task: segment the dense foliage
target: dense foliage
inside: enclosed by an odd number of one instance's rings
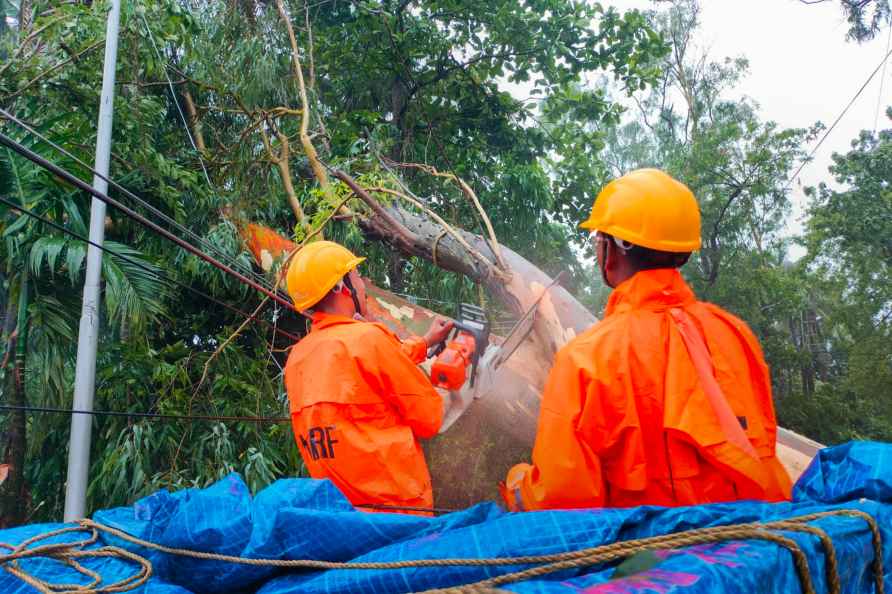
[[[892,436],[888,397],[892,382],[892,318],[889,165],[892,132],[861,136],[828,174],[836,183],[811,190],[808,230],[801,239],[787,237],[792,173],[805,156],[804,149],[821,129],[787,130],[761,119],[756,103],[733,92],[747,68],[745,59],[719,60],[696,53],[697,5],[689,0],[658,4],[660,13],[621,12],[577,0],[317,0],[237,0],[185,6],[176,0],[145,0],[124,3],[117,75],[112,176],[243,270],[252,265],[237,232],[249,220],[292,232],[297,240],[329,216],[344,187],[319,183],[304,149],[303,122],[320,157],[373,185],[393,182],[385,162],[416,162],[455,172],[476,189],[501,241],[549,272],[571,270],[570,289],[596,309],[607,294],[588,260],[590,248],[575,228],[604,180],[636,166],[660,166],[687,182],[699,197],[704,215],[704,249],[684,270],[699,293],[742,316],[760,336],[772,367],[782,424],[823,441]],[[105,226],[109,250],[103,265],[104,302],[95,406],[101,410],[277,417],[287,412],[280,371],[287,339],[274,339],[272,325],[300,332],[303,323],[271,306],[215,355],[245,317],[181,289],[176,280],[250,313],[261,297],[110,209]],[[0,205],[3,404],[69,407],[86,248],[82,242]],[[160,487],[202,486],[234,468],[255,488],[301,469],[288,424],[99,417],[94,422],[90,506],[119,505]],[[0,66],[0,104],[89,164],[93,160],[106,4],[0,0]],[[0,417],[2,461],[17,467],[0,487],[4,523],[60,517],[70,418],[65,415],[4,413]],[[448,308],[458,299],[478,299],[475,283],[371,241],[347,220],[334,220],[323,231],[369,255],[367,271],[377,283]],[[0,152],[0,196],[85,235],[90,200],[3,148]],[[452,224],[479,231],[480,221],[457,187],[409,168],[402,173],[411,187]],[[88,180],[90,171],[15,125],[0,120],[0,130]],[[284,12],[293,28],[307,99],[304,109]],[[807,247],[807,257],[792,263],[789,251],[794,240]]]

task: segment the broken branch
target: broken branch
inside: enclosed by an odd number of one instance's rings
[[[474,248],[450,225],[435,212],[416,199],[402,192],[384,187],[373,187],[367,188],[369,192],[377,192],[389,194],[395,196],[412,204],[424,212],[440,225],[441,225],[446,233],[450,235],[475,258],[484,266],[492,268],[492,264],[484,255]],[[495,275],[500,275],[503,271],[494,269],[490,272]]]
[[[273,130],[279,140],[280,146],[278,154],[274,151],[268,134],[264,127],[260,126],[259,128],[265,149],[271,162],[276,165],[279,171],[287,198],[293,212],[299,224],[303,227],[307,226],[307,218],[302,208],[291,179],[290,162],[290,146],[287,137],[275,128]]]
[[[393,231],[398,242],[402,242],[408,249],[412,246],[413,240],[412,234],[377,201],[362,187],[350,176],[344,172],[339,170],[333,170],[332,175],[346,184],[354,194],[370,207],[375,214]]]
[[[399,163],[390,161],[394,165],[403,168],[412,168],[421,170],[433,176],[448,179],[458,186],[462,192],[476,208],[480,215],[486,228],[488,236],[486,239],[495,257],[497,266],[502,270],[508,270],[501,253],[501,248],[489,218],[479,201],[478,197],[471,187],[458,176],[450,172],[441,172],[433,166],[424,164],[412,163]]]

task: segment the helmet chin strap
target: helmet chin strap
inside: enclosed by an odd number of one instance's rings
[[[611,288],[615,287],[609,282],[606,271],[608,251],[608,245],[609,241],[605,236],[599,243],[601,252],[599,260],[599,268],[604,284]]]
[[[608,260],[608,248],[611,244],[621,251],[625,254],[635,246],[624,240],[618,239],[608,234],[603,234],[603,239],[600,243],[601,255],[599,267],[603,281],[611,289],[616,287],[608,281],[606,269]]]
[[[602,235],[602,241],[600,241],[601,251],[601,255],[599,267],[603,281],[606,285],[612,289],[616,287],[608,279],[607,270],[609,247],[613,246],[620,249],[624,249],[624,247],[612,236],[606,233]]]
[[[360,302],[356,291],[349,277],[349,273],[343,277],[343,282],[349,291],[355,307],[355,313],[362,315],[362,310],[360,306]]]

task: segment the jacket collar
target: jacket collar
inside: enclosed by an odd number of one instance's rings
[[[610,296],[605,311],[605,317],[616,313],[620,313],[636,309],[645,309],[660,311],[676,306],[687,304],[696,301],[696,297],[677,269],[656,269],[641,271],[617,286]]]
[[[321,312],[315,312],[312,317],[311,332],[316,332],[327,329],[335,326],[361,324],[371,324],[379,328],[395,339],[399,340],[395,333],[382,323],[378,322],[370,322],[340,315]]]
[[[355,324],[361,322],[349,317],[321,312],[313,312],[312,319],[311,332],[319,331],[333,326],[345,324]]]

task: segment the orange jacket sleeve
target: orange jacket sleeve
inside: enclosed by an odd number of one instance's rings
[[[408,358],[416,364],[424,362],[427,358],[428,345],[423,338],[415,336],[411,336],[401,342],[401,349]]]
[[[510,470],[502,493],[511,510],[528,510],[558,508],[600,507],[606,502],[601,460],[585,433],[590,433],[587,423],[580,423],[586,399],[599,397],[600,384],[592,381],[566,350],[562,350],[557,356],[544,390],[533,454],[533,464],[520,464]]]
[[[358,357],[358,363],[366,373],[374,376],[380,387],[380,397],[396,408],[403,420],[418,438],[430,438],[437,434],[443,420],[443,404],[442,397],[434,388],[425,374],[406,354],[400,342],[385,330],[379,328],[369,332],[363,343],[364,348]]]

